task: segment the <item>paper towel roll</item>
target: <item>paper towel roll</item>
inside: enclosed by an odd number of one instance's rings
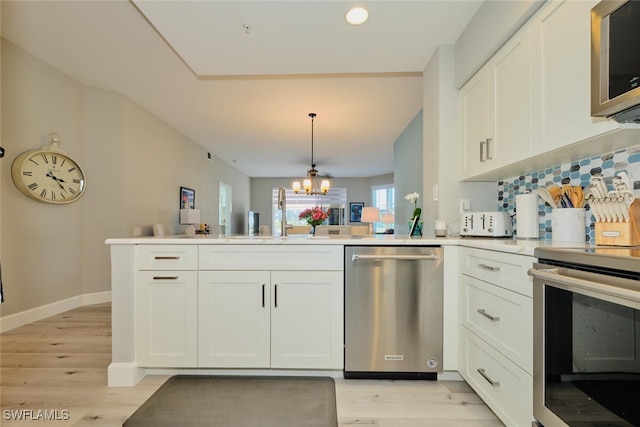
[[[515,196],[516,202],[516,222],[517,238],[531,238],[535,239],[539,238],[539,225],[538,202],[538,197],[537,193],[519,194]]]

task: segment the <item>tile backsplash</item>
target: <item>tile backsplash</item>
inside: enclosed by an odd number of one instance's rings
[[[509,212],[512,216],[515,212],[515,195],[553,184],[560,186],[567,184],[584,187],[590,184],[590,179],[593,174],[601,174],[605,179],[605,183],[611,188],[612,178],[618,171],[626,171],[632,179],[636,196],[640,196],[640,145],[624,149],[548,168],[523,175],[502,180],[498,182],[498,210]],[[540,199],[539,210],[539,228],[541,240],[551,240],[551,208]],[[594,225],[594,219],[586,204],[585,240],[595,244]],[[514,215],[514,233],[517,225],[517,215]]]

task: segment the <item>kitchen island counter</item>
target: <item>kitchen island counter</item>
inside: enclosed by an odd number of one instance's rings
[[[412,237],[400,235],[378,235],[370,237],[326,236],[298,235],[285,237],[255,236],[240,235],[236,236],[196,236],[174,235],[176,236],[152,237],[114,238],[107,239],[106,243],[110,245],[341,245],[374,245],[447,246],[460,246],[514,253],[532,256],[536,247],[555,247],[559,245],[549,241],[541,240],[506,238],[449,237],[445,238],[432,236]],[[574,244],[573,247],[582,246]]]
[[[547,241],[458,237],[443,238],[382,235],[372,237],[320,236],[289,236],[285,238],[257,236],[234,236],[221,238],[217,236],[184,236],[113,238],[106,241],[111,247],[112,313],[112,361],[108,373],[109,385],[133,385],[148,373],[207,372],[277,374],[294,370],[302,374],[340,375],[343,367],[344,271],[344,248],[349,245],[440,246],[444,247],[444,304],[451,308],[445,312],[443,369],[447,371],[457,371],[457,317],[458,279],[461,266],[459,252],[465,247],[527,256],[532,258],[535,247],[554,245]],[[286,313],[286,300],[295,302],[296,310]],[[258,301],[258,305],[245,305],[247,300]]]

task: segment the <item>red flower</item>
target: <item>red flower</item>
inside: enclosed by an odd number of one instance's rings
[[[319,207],[314,207],[312,208],[306,209],[299,214],[299,219],[304,219],[309,225],[314,226],[322,224],[328,217],[328,212]]]

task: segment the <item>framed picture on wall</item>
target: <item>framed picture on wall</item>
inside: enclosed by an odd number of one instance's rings
[[[180,187],[180,209],[195,209],[195,191],[192,189],[184,187]]]
[[[350,205],[350,222],[361,222],[361,220],[362,210],[364,206],[364,202],[351,202]]]

